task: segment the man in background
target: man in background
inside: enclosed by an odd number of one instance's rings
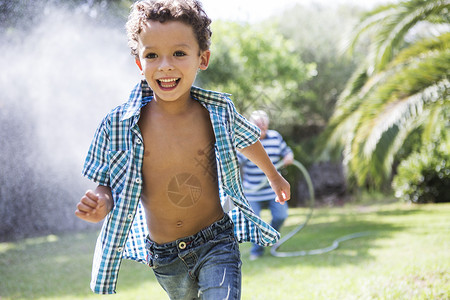
[[[238,154],[239,161],[243,178],[243,184],[245,195],[255,213],[259,216],[262,209],[266,208],[270,209],[272,217],[271,226],[279,231],[288,215],[288,205],[275,202],[276,195],[273,191],[269,183],[262,185],[266,178],[265,174],[253,163],[243,155]],[[266,112],[259,110],[252,112],[249,121],[260,127],[261,133],[260,141],[273,164],[276,165],[282,160],[284,167],[293,163],[294,157],[293,153],[291,149],[282,138],[281,134],[274,130],[269,130],[269,118]],[[263,255],[264,251],[264,247],[254,244],[250,253],[250,260],[255,260]]]

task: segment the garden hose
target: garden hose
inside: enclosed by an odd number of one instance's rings
[[[338,248],[340,243],[348,240],[357,238],[365,236],[372,234],[371,232],[360,232],[343,236],[339,238],[334,240],[330,246],[324,248],[309,250],[305,250],[286,252],[281,252],[277,250],[280,246],[302,230],[307,224],[312,216],[314,210],[315,198],[314,190],[310,176],[305,167],[298,161],[294,160],[292,164],[295,167],[300,170],[307,183],[310,197],[310,202],[309,211],[304,222],[299,225],[273,245],[270,251],[271,255],[278,257],[293,257],[300,256],[317,255],[326,253],[334,250]],[[259,185],[251,191],[256,191],[262,188],[268,184],[267,178],[265,178]],[[274,166],[279,170],[283,165],[283,160]]]

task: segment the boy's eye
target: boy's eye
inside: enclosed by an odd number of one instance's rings
[[[181,57],[181,56],[185,56],[186,55],[185,52],[181,51],[176,51],[174,54],[174,56]]]
[[[151,59],[158,57],[156,56],[158,55],[154,53],[150,53],[146,55],[146,58]]]

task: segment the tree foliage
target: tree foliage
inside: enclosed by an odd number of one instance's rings
[[[229,93],[233,95],[234,101],[239,111],[244,114],[256,109],[265,109],[271,115],[271,119],[276,123],[283,121],[301,119],[296,108],[291,105],[299,96],[299,86],[308,76],[308,72],[313,69],[314,65],[305,65],[294,51],[292,42],[283,37],[272,25],[257,26],[219,21],[215,21],[213,25],[212,56],[210,65],[206,71],[199,73],[198,79],[202,87]]]
[[[431,143],[425,145],[417,152],[412,153],[411,155],[401,162],[398,168],[398,172],[393,181],[393,187],[396,197],[402,199],[416,203],[443,202],[450,202],[450,163],[448,151],[450,148],[450,139],[444,137],[449,134],[442,131],[443,140],[436,140]]]
[[[314,75],[300,85],[301,95],[296,100],[296,106],[306,117],[305,122],[297,125],[324,127],[331,116],[338,97],[344,88],[346,82],[354,70],[356,65],[361,59],[361,55],[345,55],[342,50],[342,41],[345,35],[358,21],[359,8],[348,5],[323,5],[319,4],[309,5],[303,5],[297,4],[276,18],[277,26],[282,34],[292,40],[296,51],[305,63],[313,63],[317,66]]]
[[[448,14],[450,7],[450,1],[432,0],[411,0],[380,7],[365,15],[354,34],[350,49],[354,48],[363,36],[370,35],[370,50],[365,61],[359,67],[348,82],[346,88],[341,94],[330,122],[323,136],[323,154],[342,154],[350,176],[360,185],[380,186],[391,178],[394,162],[398,153],[417,128],[421,128],[421,143],[425,143],[439,136],[440,132],[449,128],[449,119],[442,118],[449,105],[450,39]]]

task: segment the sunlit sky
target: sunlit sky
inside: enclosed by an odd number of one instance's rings
[[[246,21],[253,22],[261,20],[283,11],[296,4],[300,4],[307,5],[313,3],[328,5],[335,5],[347,3],[369,7],[373,7],[374,5],[394,1],[384,0],[229,0],[225,1],[211,0],[202,0],[203,5],[206,12],[212,20],[223,19],[235,21]]]

